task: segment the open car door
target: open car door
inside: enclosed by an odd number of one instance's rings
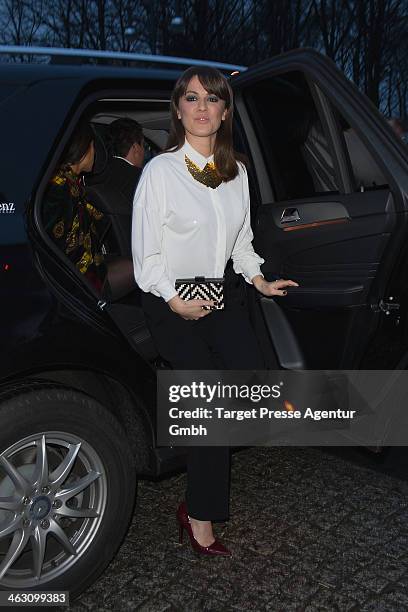
[[[402,363],[407,349],[406,324],[407,276],[408,147],[395,134],[376,108],[337,68],[331,60],[312,49],[295,50],[262,63],[232,79],[235,95],[238,131],[251,163],[249,170],[253,209],[254,248],[265,260],[262,269],[267,279],[275,275],[297,281],[301,287],[289,289],[286,297],[274,300],[261,298],[261,308],[269,329],[281,325],[276,316],[276,301],[282,309],[304,357],[303,367],[317,369],[391,368]]]

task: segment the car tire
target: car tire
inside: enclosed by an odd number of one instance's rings
[[[133,510],[137,485],[135,466],[126,435],[115,417],[95,399],[75,390],[50,384],[40,384],[15,388],[0,397],[0,590],[37,591],[68,591],[72,600],[92,584],[108,565],[126,535]]]

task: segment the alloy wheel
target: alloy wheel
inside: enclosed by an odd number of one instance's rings
[[[107,477],[102,461],[95,449],[85,440],[65,432],[49,431],[27,437],[15,443],[0,455],[0,587],[13,589],[33,588],[55,579],[66,573],[91,546],[99,530],[106,506],[107,492]]]

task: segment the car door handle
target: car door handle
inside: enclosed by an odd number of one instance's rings
[[[300,216],[297,208],[291,208],[285,208],[282,213],[280,220],[280,223],[283,224],[300,220]]]

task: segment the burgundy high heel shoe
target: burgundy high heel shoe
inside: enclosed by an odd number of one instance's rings
[[[194,550],[200,554],[216,556],[231,556],[231,552],[220,542],[216,539],[210,546],[203,546],[195,539],[189,519],[185,502],[182,502],[177,511],[176,515],[179,526],[179,543],[182,544],[183,540],[183,531],[186,530],[189,536],[191,545]]]

